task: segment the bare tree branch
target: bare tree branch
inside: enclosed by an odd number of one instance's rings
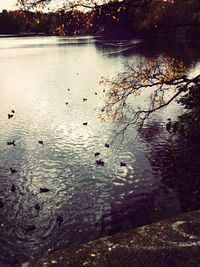
[[[103,79],[101,83],[110,86],[106,96],[107,101],[104,107],[103,106],[101,117],[105,119],[109,118],[116,122],[120,122],[121,128],[117,134],[123,134],[129,126],[135,124],[141,129],[151,114],[166,107],[183,93],[187,92],[193,85],[200,82],[200,74],[193,78],[188,78],[186,74],[187,70],[182,63],[170,58],[163,58],[161,57],[155,60],[140,60],[136,67],[132,64],[126,64],[126,70],[113,79]],[[143,92],[147,92],[149,97],[148,106],[135,108],[133,98],[130,102],[130,98],[137,97]],[[168,96],[169,90],[173,90],[174,92],[173,96]]]
[[[123,6],[130,7],[128,6],[142,7],[149,4],[150,3],[154,2],[156,0],[122,0],[120,1],[106,0],[101,1],[97,0],[93,0],[89,1],[85,0],[67,0],[63,1],[63,6],[64,8],[69,10],[70,9],[78,8],[80,7],[90,9],[108,9],[113,8],[119,6]],[[38,6],[46,6],[50,4],[51,3],[56,2],[53,0],[18,0],[18,4],[22,7],[27,9],[34,8]]]

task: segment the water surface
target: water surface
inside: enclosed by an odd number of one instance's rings
[[[99,111],[103,105],[106,97],[102,87],[99,83],[102,76],[113,76],[124,69],[123,63],[127,60],[135,61],[139,58],[169,54],[168,49],[158,50],[150,43],[146,43],[141,40],[106,40],[90,37],[75,38],[47,37],[40,37],[18,38],[0,38],[0,198],[5,205],[0,210],[1,214],[0,221],[0,266],[11,265],[28,259],[34,255],[40,255],[57,248],[76,245],[109,234],[146,224],[175,215],[183,211],[182,204],[179,193],[162,181],[162,173],[155,163],[156,159],[152,157],[152,143],[157,152],[161,148],[167,149],[166,143],[170,138],[169,133],[164,129],[167,117],[175,118],[178,113],[176,103],[160,114],[156,114],[150,128],[144,129],[143,133],[139,135],[134,127],[127,132],[124,141],[111,143],[110,148],[105,148],[105,142],[109,144],[118,125],[109,121],[102,123],[98,118]],[[94,155],[97,151],[101,153],[99,157],[105,161],[105,166],[96,166]],[[196,62],[198,57],[190,54],[190,58],[184,57],[188,63]],[[57,216],[63,216],[63,221],[60,228],[56,220]],[[40,194],[40,188],[49,188],[50,192]],[[26,234],[26,229],[31,226],[36,226],[34,230]],[[16,146],[8,146],[6,142],[15,140]],[[14,117],[8,120],[8,114],[15,110]],[[35,208],[37,202],[41,207],[39,214]],[[120,162],[126,162],[127,167],[120,167]],[[14,174],[10,173],[10,167],[18,171]],[[15,192],[10,191],[13,183],[16,188]],[[44,145],[38,144],[39,139],[44,141]],[[83,97],[88,99],[83,103]]]

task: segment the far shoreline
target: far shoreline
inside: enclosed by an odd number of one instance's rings
[[[17,37],[15,38],[24,37],[62,37],[71,38],[90,37],[99,38],[114,39],[112,40],[119,39],[121,40],[126,39],[139,39],[153,41],[151,40],[158,41],[163,41],[167,40],[174,41],[179,41],[183,42],[187,41],[194,42],[199,42],[200,38],[190,38],[186,36],[182,36],[175,34],[159,32],[155,33],[137,33],[121,35],[122,34],[117,35],[113,34],[89,34],[87,33],[79,35],[61,35],[42,33],[37,33],[33,32],[31,33],[18,33],[4,34],[0,34],[0,39],[3,38],[10,38]]]

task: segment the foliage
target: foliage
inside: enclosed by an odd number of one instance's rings
[[[3,11],[0,15],[0,34],[31,33],[36,33],[36,34],[40,33],[54,35],[69,35],[78,34],[85,29],[85,34],[88,26],[84,24],[88,24],[88,21],[83,13],[76,11],[76,13],[69,12],[65,13],[61,11],[54,13],[48,12],[50,13],[34,12],[18,10],[16,11],[10,11],[12,12]]]
[[[15,14],[18,30],[14,29],[11,31],[23,31],[23,29],[28,32],[41,32],[47,34],[67,35],[80,34],[94,34],[123,35],[150,34],[154,33],[159,34],[163,32],[175,33],[182,36],[197,38],[200,27],[200,4],[198,0],[176,0],[172,1],[154,0],[125,0],[121,1],[111,0],[92,0],[88,1],[84,0],[67,0],[63,1],[63,5],[58,8],[51,9],[49,5],[56,2],[53,0],[18,0],[19,11]],[[7,30],[4,26],[5,23],[12,24],[4,17],[0,27],[1,32],[9,33],[13,26]],[[13,12],[7,12],[9,19],[13,20]],[[24,20],[21,20],[17,17],[24,17]],[[24,25],[26,19],[26,28]]]
[[[179,116],[178,121],[174,123],[172,123],[172,131],[177,134],[179,134],[179,138],[181,138],[182,142],[189,142],[195,145],[199,144],[200,132],[200,76],[198,75],[196,80],[192,87],[187,92],[184,96],[179,99],[178,103],[179,103],[184,106],[185,110],[188,110],[183,115]]]
[[[15,22],[14,16],[10,16],[10,13],[5,10],[4,9],[2,13],[0,13],[0,34],[10,34],[18,32],[18,28]]]
[[[127,63],[125,71],[118,74],[114,79],[103,79],[101,83],[109,86],[106,103],[102,110],[101,118],[104,119],[110,118],[114,121],[119,122],[122,127],[119,133],[123,133],[131,124],[137,124],[140,129],[150,116],[153,113],[160,110],[170,104],[174,100],[186,93],[192,92],[194,87],[199,84],[200,74],[194,78],[188,78],[186,74],[186,67],[179,61],[169,58],[159,57],[161,58],[148,60],[143,59],[139,61],[136,67],[132,63]],[[146,92],[149,100],[145,106],[138,105],[137,99],[140,94]]]
[[[177,197],[180,201],[182,211],[189,211],[199,209],[200,197],[200,183],[199,179],[200,175],[200,167],[199,163],[200,151],[200,104],[200,81],[199,77],[184,96],[179,99],[179,103],[184,106],[185,112],[174,122],[171,121],[171,127],[166,129],[170,132],[166,140],[166,130],[162,140],[162,145],[159,145],[159,143],[153,142],[148,138],[147,142],[151,141],[151,154],[148,156],[153,169],[158,171],[162,178],[162,182],[177,193]],[[148,128],[148,132],[155,132],[154,128],[150,127],[150,131]]]

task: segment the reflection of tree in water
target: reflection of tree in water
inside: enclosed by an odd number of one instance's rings
[[[103,235],[108,235],[122,231],[125,231],[129,229],[133,229],[145,225],[174,216],[180,212],[180,206],[175,193],[164,185],[160,185],[158,188],[151,191],[137,194],[135,193],[126,196],[120,204],[112,203],[111,206],[111,210],[108,214],[104,214],[101,219],[100,223],[101,231]]]
[[[103,38],[103,42],[99,41],[95,43],[96,48],[101,51],[105,52],[111,52],[105,55],[111,57],[116,57],[116,53],[111,53],[118,49],[120,52],[120,56],[127,58],[137,55],[147,58],[156,58],[161,55],[165,55],[167,57],[174,58],[183,62],[187,66],[191,65],[192,63],[197,61],[200,57],[199,41],[193,42],[187,41],[181,40],[183,41],[177,41],[169,40],[171,41],[161,40],[148,40],[140,42],[140,41],[133,43],[132,40],[123,41],[123,46],[118,46],[119,40],[104,40]]]
[[[156,163],[163,162],[166,160],[165,152],[169,145],[167,141],[169,134],[165,129],[165,125],[161,125],[158,121],[153,121],[146,125],[141,129],[139,135],[151,148],[150,153],[145,156],[150,160],[152,171],[149,175],[153,175],[154,177],[152,181],[156,179],[155,185],[147,186],[145,189],[141,187],[138,191],[133,187],[131,190],[131,184],[129,189],[131,193],[124,195],[123,199],[111,201],[111,211],[102,215],[101,222],[101,228],[102,234],[111,234],[129,229],[134,228],[172,217],[182,212],[182,208],[180,205],[178,194],[174,189],[160,179],[162,177],[162,173]],[[153,157],[155,152],[158,157],[160,161],[153,163],[158,160],[158,159]]]
[[[141,132],[141,135],[146,141],[151,143],[151,155],[148,156],[153,169],[159,171],[162,177],[163,183],[172,189],[177,192],[183,212],[184,211],[192,210],[200,208],[200,166],[199,162],[200,156],[200,111],[199,102],[200,98],[199,85],[195,85],[186,96],[181,99],[181,103],[187,108],[188,112],[179,117],[179,118],[175,123],[171,123],[171,129],[169,129],[172,138],[167,141],[164,145],[157,142],[155,144],[146,132]],[[153,125],[153,130],[151,125],[148,130],[148,133],[157,132],[157,126]]]
[[[154,122],[149,123],[144,127],[140,129],[140,135],[148,144],[152,144],[153,143],[157,140],[158,136],[162,134],[163,130],[163,125],[159,124],[161,123],[157,121],[152,121]]]
[[[200,181],[199,183],[200,173],[199,159],[200,153],[199,137],[200,123],[200,93],[199,89],[200,75],[190,79],[186,74],[186,70],[183,65],[175,61],[161,58],[160,60],[155,60],[142,63],[137,70],[131,67],[123,73],[118,75],[116,79],[105,81],[111,85],[107,95],[107,101],[102,111],[106,118],[110,118],[114,121],[119,123],[118,134],[124,136],[124,133],[130,125],[139,125],[139,135],[150,146],[150,152],[145,156],[148,158],[152,168],[152,174],[159,178],[156,186],[138,193],[133,190],[133,194],[124,197],[120,204],[114,203],[111,204],[111,213],[102,218],[102,230],[107,233],[123,230],[171,217],[187,210],[193,210],[200,207],[199,201]],[[150,115],[159,111],[170,104],[174,99],[186,109],[184,114],[178,117],[177,121],[174,122],[169,119],[167,125],[163,125],[159,122],[150,120]],[[137,101],[133,102],[126,100],[131,96],[138,96],[141,90],[149,90],[153,95],[150,96],[148,104],[146,108],[137,107]],[[173,87],[174,95],[166,100],[165,97]],[[135,103],[136,109],[133,108]]]

